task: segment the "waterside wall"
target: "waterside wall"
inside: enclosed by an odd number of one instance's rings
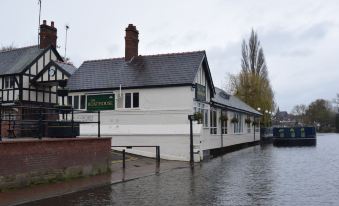
[[[71,139],[44,139],[40,140],[36,139],[7,141],[0,142],[0,191],[21,187],[45,183],[55,182],[80,177],[102,174],[110,171],[110,154],[111,138],[73,138]]]

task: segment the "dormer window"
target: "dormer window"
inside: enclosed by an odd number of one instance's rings
[[[14,76],[6,76],[5,79],[5,89],[15,88],[14,87],[14,83],[15,79],[14,81]]]

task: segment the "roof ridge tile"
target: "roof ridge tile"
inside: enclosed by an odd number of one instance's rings
[[[178,52],[174,52],[170,53],[172,52],[168,53],[156,54],[142,55],[138,55],[141,56],[159,56],[172,55],[183,54],[187,54],[196,53],[205,52],[205,50],[197,50],[195,51]]]
[[[117,57],[115,58],[109,58],[101,59],[89,60],[83,61],[86,62],[91,62],[104,61],[111,60],[122,59],[125,57]]]
[[[178,52],[168,53],[157,54],[141,55],[137,56],[139,57],[143,57],[160,56],[173,55],[184,54],[188,54],[204,52],[205,54],[205,50],[197,50],[195,51]],[[96,62],[101,61],[114,60],[123,59],[126,57],[116,57],[114,58],[109,58],[101,59],[89,60],[83,61],[86,62]]]

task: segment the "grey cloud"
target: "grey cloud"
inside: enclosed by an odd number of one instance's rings
[[[312,40],[321,39],[325,37],[329,30],[332,25],[333,27],[333,24],[326,22],[320,22],[322,23],[318,23],[314,25],[313,25],[307,29],[303,31],[301,35],[299,36],[299,40],[307,40],[311,39]]]
[[[311,49],[303,48],[305,49],[296,49],[283,52],[282,51],[282,56],[291,57],[305,57],[309,56],[313,53]]]

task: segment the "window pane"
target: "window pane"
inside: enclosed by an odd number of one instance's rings
[[[85,105],[86,97],[85,95],[81,95],[80,109],[85,109]]]
[[[131,108],[131,93],[126,93],[125,96],[125,108]]]
[[[72,96],[68,96],[67,101],[68,105],[72,106]]]
[[[79,109],[79,96],[74,96],[74,109]]]
[[[139,106],[139,93],[133,93],[133,108],[138,108]]]
[[[202,110],[204,111],[204,120],[203,118],[204,123],[204,127],[208,127],[208,110],[206,109]]]

